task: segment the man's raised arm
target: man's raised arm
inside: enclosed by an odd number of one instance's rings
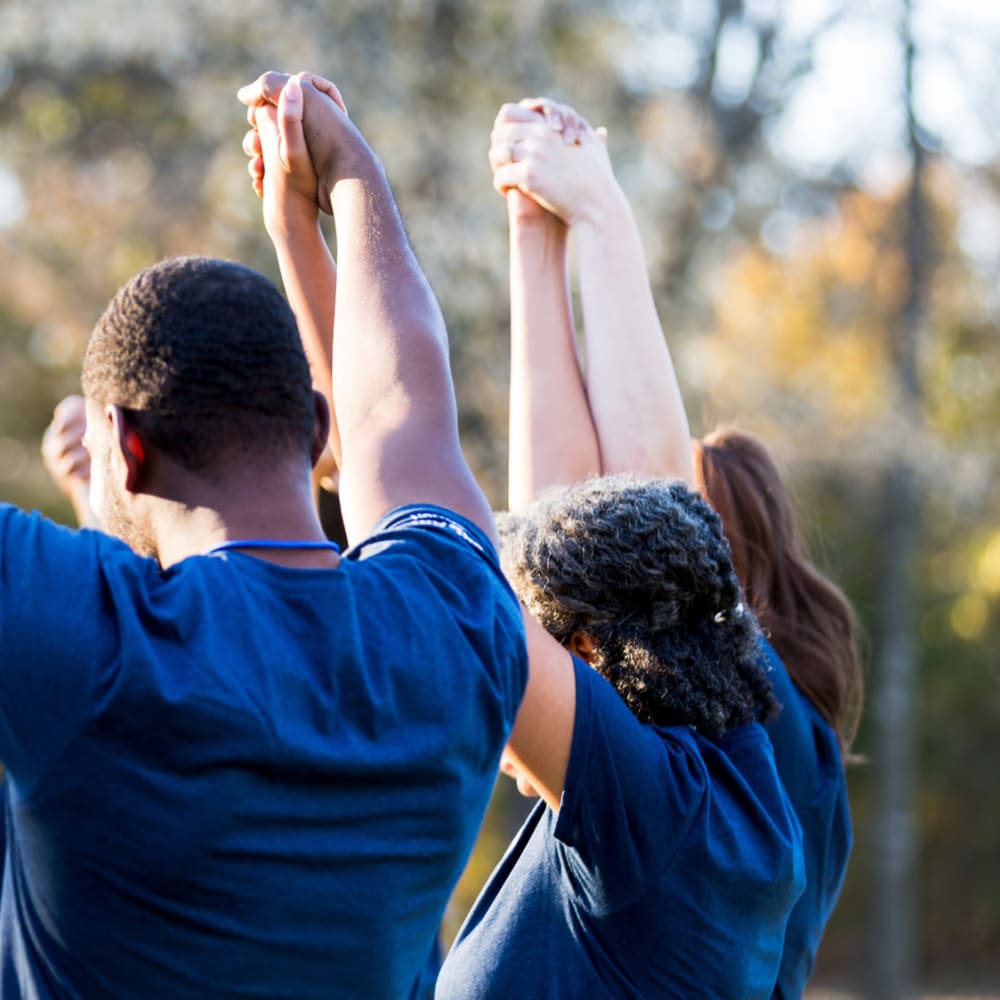
[[[334,215],[338,246],[338,271],[335,315],[336,343],[333,359],[333,397],[342,450],[340,493],[348,539],[356,541],[366,536],[382,516],[394,507],[410,503],[434,503],[467,517],[494,537],[491,509],[466,464],[459,446],[456,405],[448,358],[447,335],[439,305],[413,253],[381,163],[336,100],[304,74],[300,83],[304,105],[302,128],[312,167],[318,180],[317,197],[320,206]],[[275,103],[288,77],[267,73],[239,95],[247,103]]]

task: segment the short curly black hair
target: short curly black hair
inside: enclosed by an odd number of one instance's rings
[[[84,358],[82,378],[84,394],[98,402],[120,405],[128,411],[141,435],[188,470],[201,471],[223,456],[247,453],[268,456],[299,448],[308,457],[316,418],[310,373],[293,314],[284,297],[267,278],[240,264],[206,257],[182,257],[162,261],[136,274],[114,297],[92,332]]]
[[[503,565],[520,599],[550,634],[565,646],[576,632],[591,638],[597,649],[591,665],[610,681],[639,720],[660,725],[688,725],[715,739],[736,726],[771,718],[779,709],[762,663],[759,627],[742,594],[719,517],[700,496],[678,482],[609,476],[547,491],[521,514],[499,516]]]

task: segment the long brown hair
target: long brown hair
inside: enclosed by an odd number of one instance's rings
[[[722,428],[693,443],[697,485],[720,516],[732,549],[734,566],[750,604],[795,683],[838,734],[845,756],[855,733],[864,695],[853,611],[842,591],[819,571],[806,555],[793,503],[776,464],[765,446],[751,434],[736,429]]]

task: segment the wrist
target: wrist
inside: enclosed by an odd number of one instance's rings
[[[351,197],[350,192],[360,189],[368,190],[389,188],[388,180],[382,162],[359,133],[355,142],[344,144],[338,151],[335,161],[329,163],[322,173],[318,191],[321,209],[332,214],[336,201]]]
[[[567,265],[569,228],[557,218],[557,225],[531,226],[516,230],[511,227],[510,250],[511,274],[519,273],[524,281],[532,283],[538,280],[538,276],[552,274],[554,269],[563,274]]]
[[[319,206],[313,201],[301,195],[292,195],[282,200],[280,204],[271,210],[265,212],[265,229],[273,242],[278,242],[301,238],[319,227]]]
[[[337,175],[327,189],[329,193],[330,212],[336,216],[341,212],[353,213],[359,211],[366,215],[379,211],[386,203],[395,206],[388,178],[380,161],[373,154],[368,158],[360,157],[351,165],[338,169]]]
[[[566,242],[568,235],[568,226],[561,218],[549,212],[539,213],[528,216],[516,214],[512,210],[509,215],[509,228],[511,244],[525,246]]]
[[[631,208],[619,184],[615,180],[596,194],[580,199],[576,209],[567,221],[570,228],[577,232],[588,230],[602,233],[616,226],[623,220],[631,218]]]

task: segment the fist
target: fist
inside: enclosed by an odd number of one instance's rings
[[[89,488],[90,474],[90,456],[83,444],[86,427],[86,416],[84,400],[81,396],[71,395],[62,400],[55,409],[52,420],[44,433],[41,450],[44,465],[60,491],[70,500],[74,500],[80,487]]]

